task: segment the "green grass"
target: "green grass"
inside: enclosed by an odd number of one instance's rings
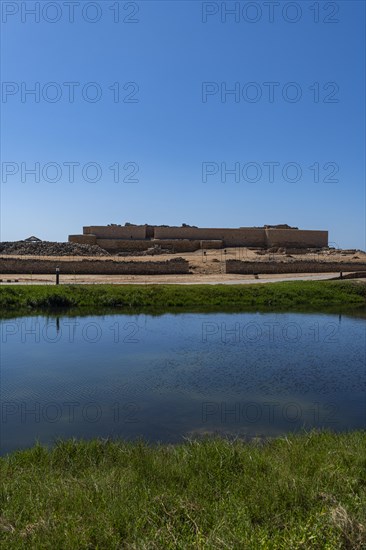
[[[36,310],[92,307],[99,308],[119,308],[124,310],[143,309],[173,309],[234,308],[238,309],[255,308],[289,309],[326,308],[337,306],[366,306],[366,285],[352,281],[293,281],[268,284],[240,285],[97,285],[73,285],[51,286],[36,285],[4,286],[0,287],[0,312],[15,310]]]
[[[223,548],[252,549],[366,549],[366,431],[337,434],[312,432],[259,443],[230,442],[221,438],[195,441],[175,446],[105,441],[73,441],[59,442],[50,450],[40,446],[14,453],[0,460],[1,488],[0,534],[4,548],[101,549],[129,548],[140,549],[219,549]]]

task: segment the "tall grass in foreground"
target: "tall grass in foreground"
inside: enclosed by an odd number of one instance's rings
[[[0,529],[3,548],[106,549],[124,548],[147,549],[164,548],[325,549],[366,549],[366,432],[336,434],[311,432],[261,443],[230,442],[222,439],[196,441],[174,446],[149,446],[145,444],[93,440],[89,442],[58,442],[51,451],[39,446],[0,459],[0,473],[2,478]]]
[[[29,311],[43,309],[86,307],[116,307],[128,310],[139,308],[165,309],[170,308],[233,308],[319,308],[350,305],[362,307],[366,305],[366,285],[352,281],[291,281],[267,284],[243,285],[71,285],[49,286],[36,285],[4,286],[0,287],[0,310],[25,309]]]

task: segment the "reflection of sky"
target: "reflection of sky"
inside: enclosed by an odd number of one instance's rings
[[[20,421],[20,413],[9,416],[6,425],[3,418],[3,447],[14,446],[31,443],[36,435],[47,441],[55,436],[82,436],[86,437],[116,435],[174,441],[186,434],[210,431],[267,435],[302,427],[321,426],[337,429],[363,427],[365,408],[365,321],[358,318],[326,314],[243,313],[239,314],[187,314],[154,316],[142,315],[129,316],[125,315],[52,319],[33,317],[2,321],[2,334],[1,400],[31,409],[36,402],[41,409],[52,403],[57,403],[63,413],[56,422],[47,422],[42,416],[37,424],[30,413],[26,423]],[[91,402],[97,403],[103,413],[97,422],[87,422],[82,414],[82,407]],[[133,403],[136,422],[125,422],[131,412],[126,409],[127,403]],[[74,419],[70,423],[68,402],[76,403]],[[56,411],[51,407],[49,412],[51,417]],[[115,405],[120,412],[116,420]]]

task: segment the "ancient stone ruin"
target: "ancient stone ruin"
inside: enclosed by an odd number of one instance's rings
[[[320,248],[328,246],[328,231],[320,230],[303,230],[283,224],[279,225],[266,225],[262,227],[218,228],[200,228],[184,224],[180,227],[169,226],[135,225],[127,222],[124,226],[115,224],[104,226],[89,226],[83,227],[83,235],[69,235],[69,242],[90,245],[96,245],[111,253],[145,250],[157,247],[174,252],[189,252],[201,249],[235,247],[252,247],[265,249],[275,247],[304,248]]]

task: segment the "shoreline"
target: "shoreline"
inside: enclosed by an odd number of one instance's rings
[[[90,284],[139,285],[169,284],[172,285],[196,285],[200,284],[215,285],[223,284],[227,285],[240,284],[252,284],[278,282],[292,281],[323,280],[331,280],[339,278],[339,272],[331,272],[327,273],[269,274],[248,275],[234,274],[193,274],[171,275],[80,275],[60,274],[60,286],[64,285],[77,284],[81,285]],[[11,284],[44,285],[55,285],[55,275],[37,274],[32,275],[16,274],[0,274],[0,287]],[[345,277],[352,272],[344,272]]]

